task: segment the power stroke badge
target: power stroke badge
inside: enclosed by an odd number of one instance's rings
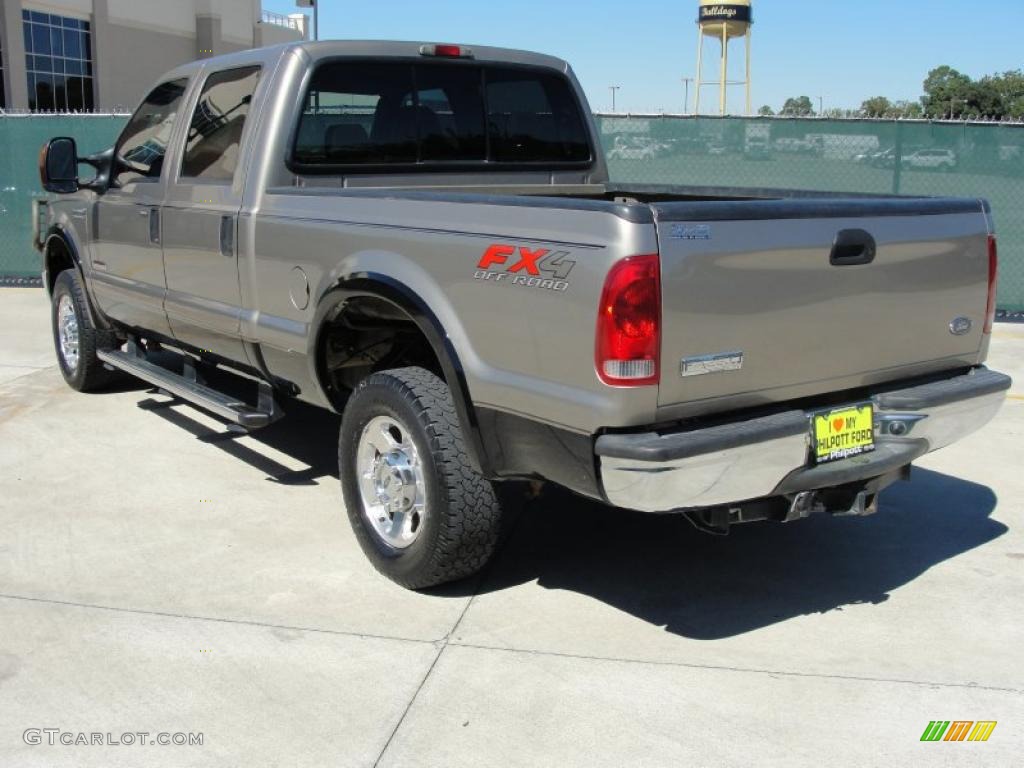
[[[576,263],[569,252],[507,244],[492,244],[485,251],[478,263],[473,279],[559,292],[566,292],[570,286],[568,279]]]

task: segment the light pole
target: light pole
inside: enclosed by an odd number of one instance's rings
[[[611,92],[612,100],[612,112],[615,113],[616,111],[616,98],[617,92],[622,87],[618,86],[608,86]]]
[[[695,81],[695,78],[687,77],[683,77],[682,80],[684,84],[685,88],[685,95],[684,108],[683,113],[688,115],[689,105],[689,93],[690,83]]]
[[[297,7],[304,8],[313,8],[313,37],[314,41],[319,40],[318,25],[318,12],[319,0],[296,0]]]

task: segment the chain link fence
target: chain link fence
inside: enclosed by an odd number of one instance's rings
[[[598,115],[598,124],[613,181],[722,187],[791,188],[863,193],[986,197],[992,204],[1000,241],[999,308],[1008,313],[1024,313],[1024,126],[1016,124],[940,123],[918,121],[834,120],[799,118],[730,118]],[[39,276],[40,262],[31,247],[31,198],[40,194],[36,152],[47,139],[58,135],[74,136],[83,155],[111,147],[126,117],[115,115],[0,115],[0,252],[0,278],[21,279]]]

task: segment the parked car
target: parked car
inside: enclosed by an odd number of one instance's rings
[[[894,146],[870,155],[867,161],[872,167],[890,169],[895,167],[896,159],[896,151]]]
[[[781,138],[775,140],[774,145],[776,151],[781,153],[800,154],[816,154],[818,151],[816,145],[812,142],[805,139]]]
[[[661,187],[612,183],[584,93],[564,60],[521,51],[401,42],[304,42],[218,56],[178,68],[159,80],[108,152],[80,159],[73,139],[53,138],[41,156],[42,185],[56,197],[35,220],[60,372],[80,392],[100,389],[127,372],[246,431],[277,422],[297,399],[340,414],[338,465],[347,516],[366,555],[381,572],[410,589],[427,587],[476,573],[496,551],[502,515],[496,484],[546,480],[611,506],[683,515],[702,531],[723,534],[734,524],[762,520],[792,522],[816,513],[862,516],[874,513],[881,489],[906,476],[913,461],[982,427],[999,409],[1011,380],[984,367],[995,308],[995,242],[989,206],[976,198],[862,197],[825,193]],[[152,479],[95,457],[101,449],[57,419],[52,428],[82,442],[80,454],[112,485]],[[253,390],[247,400],[222,380],[202,373],[217,366]],[[82,161],[97,169],[94,179],[78,178]],[[443,110],[418,102],[426,87]],[[330,105],[372,105],[343,113]]]
[[[915,152],[902,158],[902,163],[905,168],[918,169],[952,171],[957,167],[957,155],[950,149],[927,149]]]
[[[670,147],[666,144],[647,137],[640,136],[634,137],[617,136],[613,147],[608,154],[608,160],[648,160],[668,154]]]

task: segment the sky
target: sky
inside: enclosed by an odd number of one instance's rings
[[[766,104],[778,111],[787,97],[809,95],[817,110],[820,96],[825,108],[857,108],[867,98],[881,94],[892,99],[918,99],[928,70],[945,63],[973,77],[1024,67],[1021,31],[1024,27],[1024,0],[988,0],[974,3],[945,0],[754,0],[753,57],[753,108]],[[570,61],[595,111],[611,108],[611,85],[617,85],[616,106],[619,112],[683,112],[685,99],[682,78],[695,76],[697,52],[697,1],[637,0],[378,0],[370,3],[353,0],[320,0],[320,39],[384,39],[463,43],[528,49],[554,55]],[[717,80],[718,44],[710,40],[705,46],[705,76]],[[742,79],[742,45],[732,43],[730,79]],[[264,0],[264,9],[286,14],[296,12],[294,0]],[[729,112],[740,115],[744,109],[742,88],[733,88]],[[706,87],[701,112],[717,105],[717,88]]]

